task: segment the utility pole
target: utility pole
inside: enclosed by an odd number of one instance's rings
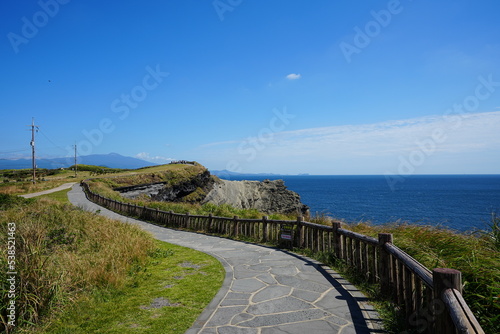
[[[74,150],[75,153],[74,158],[74,165],[75,175],[75,179],[77,176],[77,146],[75,141]]]
[[[36,167],[35,148],[35,128],[37,132],[38,130],[38,126],[35,125],[34,120],[34,116],[32,119],[32,123],[31,125],[27,125],[31,127],[32,137],[30,144],[32,148],[32,170],[33,168],[32,174],[33,172],[32,181],[34,185],[36,182]]]

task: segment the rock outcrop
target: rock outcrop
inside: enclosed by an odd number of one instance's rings
[[[301,202],[299,194],[287,189],[283,180],[274,180],[276,181],[265,180],[261,182],[257,181],[236,181],[220,180],[213,185],[213,189],[209,192],[204,201],[216,204],[228,204],[234,207],[246,209],[256,209],[262,212],[267,213],[304,214],[308,212],[309,208]]]
[[[195,202],[203,199],[208,191],[212,188],[214,181],[208,170],[191,178],[191,179],[175,183],[163,182],[151,184],[144,184],[132,186],[116,188],[114,190],[119,191],[123,197],[130,198],[135,198],[141,195],[148,195],[152,200],[159,201],[177,202],[180,201]],[[195,192],[197,196],[192,196]]]
[[[228,181],[212,177],[207,169],[193,177],[179,182],[168,181],[114,188],[114,190],[119,191],[123,197],[134,198],[145,195],[156,201],[213,203],[217,205],[227,204],[237,208],[248,209],[256,209],[264,213],[307,214],[309,208],[301,202],[299,194],[287,189],[282,179],[273,181],[267,180],[261,182],[257,181]]]

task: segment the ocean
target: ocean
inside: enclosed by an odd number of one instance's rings
[[[373,225],[397,221],[415,224],[438,225],[461,231],[469,231],[479,229],[488,230],[492,212],[500,212],[500,175],[416,175],[400,177],[391,187],[385,176],[317,176],[259,175],[233,175],[221,178],[233,180],[246,180],[283,179],[287,188],[296,192],[301,196],[302,202],[310,207],[311,214],[323,214],[349,222],[370,221]]]

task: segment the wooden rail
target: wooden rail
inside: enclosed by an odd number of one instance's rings
[[[224,217],[184,214],[169,212],[112,200],[95,193],[91,190],[86,182],[82,180],[81,184],[88,199],[111,210],[170,228],[177,228],[232,237],[243,237],[258,241],[276,244],[282,247],[308,249],[316,253],[331,253],[353,268],[370,282],[378,284],[382,295],[391,300],[405,318],[407,327],[416,330],[420,333],[437,333],[441,334],[456,333],[485,333],[462,297],[461,273],[455,270],[438,268],[431,271],[393,244],[393,234],[380,233],[377,239],[341,228],[341,222],[333,222],[332,226],[328,226],[306,222],[299,216],[296,221],[270,220],[266,215],[260,219],[243,219],[236,216],[232,218]]]

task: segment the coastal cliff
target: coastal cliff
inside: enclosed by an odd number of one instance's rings
[[[265,213],[274,213],[276,212],[288,214],[306,214],[309,208],[301,202],[299,194],[287,189],[283,180],[274,180],[276,181],[265,180],[261,182],[257,181],[230,181],[221,179],[214,183],[213,188],[207,195],[203,202],[213,203],[219,205],[224,204],[228,204],[234,207],[246,209],[256,209]]]
[[[261,212],[268,213],[300,214],[304,215],[308,213],[309,208],[301,202],[299,194],[287,189],[282,179],[273,181],[267,180],[261,182],[257,181],[233,181],[223,180],[211,175],[207,169],[204,168],[173,182],[175,178],[163,176],[159,178],[158,174],[148,180],[155,182],[137,184],[137,182],[128,182],[126,186],[115,187],[114,190],[120,192],[121,196],[128,198],[138,198],[142,196],[146,196],[155,201],[202,203],[200,204],[211,203],[218,205],[225,204],[242,209],[256,209]],[[141,178],[142,183],[147,180],[145,178]]]

